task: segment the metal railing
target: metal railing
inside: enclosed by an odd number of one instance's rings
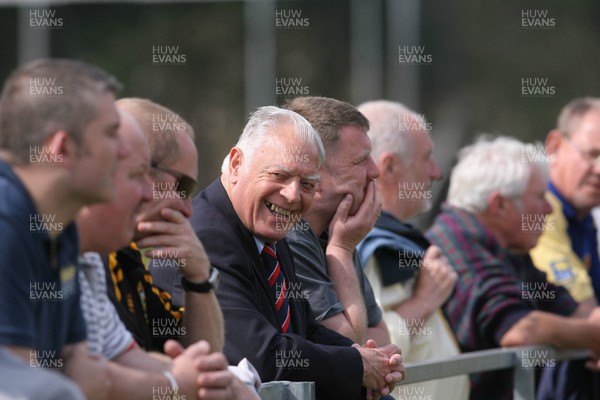
[[[407,378],[398,385],[403,385],[461,375],[511,368],[513,372],[513,400],[533,400],[535,396],[535,366],[553,365],[557,361],[569,359],[583,359],[588,356],[588,352],[584,350],[557,350],[549,346],[539,345],[520,347],[502,348],[465,353],[452,357],[416,362],[409,362],[405,363]],[[265,383],[261,391],[261,400],[315,400],[314,382],[296,382],[282,381]]]

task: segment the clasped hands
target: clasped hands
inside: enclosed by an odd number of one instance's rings
[[[353,345],[359,352],[362,358],[364,371],[363,374],[363,386],[367,388],[367,399],[377,399],[381,396],[385,396],[392,392],[397,383],[401,382],[405,377],[405,369],[402,360],[401,350],[397,346],[392,344],[378,348],[375,340],[369,339],[363,347],[356,343]]]

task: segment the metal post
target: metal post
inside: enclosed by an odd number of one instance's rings
[[[32,60],[50,56],[50,29],[35,29],[30,26],[30,13],[33,10],[48,10],[47,4],[34,7],[32,4],[29,6],[22,6],[18,8],[18,57],[18,64],[21,65]]]
[[[245,92],[245,104],[247,113],[254,111],[257,107],[271,104],[275,104],[275,56],[275,2],[271,0],[265,1],[247,1],[244,5],[244,12],[245,24],[244,28],[245,50],[244,82]]]
[[[416,46],[421,44],[419,35],[420,15],[419,0],[386,0],[387,48],[387,62],[386,97],[391,100],[400,101],[412,109],[420,109],[420,75],[419,70],[422,66],[399,66],[399,45],[406,45]]]
[[[350,22],[351,58],[351,102],[356,105],[368,100],[374,100],[382,98],[384,94],[383,85],[383,30],[381,24],[383,17],[383,8],[381,0],[352,0],[350,4],[351,18]]]
[[[261,400],[315,400],[315,382],[300,382],[280,381],[266,382],[262,385],[260,394]]]
[[[514,352],[515,358],[515,364],[513,370],[513,400],[534,400],[535,396],[535,370],[532,366],[528,368],[523,364],[523,360],[531,361],[528,356],[524,356],[524,350]],[[536,365],[535,361],[534,363],[530,365]]]

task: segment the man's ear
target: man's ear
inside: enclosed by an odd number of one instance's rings
[[[385,152],[378,158],[380,159],[376,162],[380,172],[380,176],[381,177],[377,178],[383,182],[387,182],[390,178],[391,180],[397,174],[397,170],[401,167],[401,162],[395,154],[391,152]]]
[[[70,166],[77,155],[79,147],[68,133],[63,130],[59,130],[47,137],[43,144],[45,152],[52,157],[54,163],[66,167]]]
[[[235,184],[238,180],[240,176],[240,172],[243,164],[244,159],[244,155],[241,149],[237,147],[233,147],[229,154],[229,164],[228,169],[229,173],[228,175],[230,183]]]
[[[558,150],[563,140],[566,140],[564,136],[557,130],[553,130],[548,133],[545,142],[545,146],[547,155],[554,155]]]
[[[487,199],[487,211],[491,213],[494,216],[501,217],[505,215],[509,200],[505,196],[498,192],[492,192]]]

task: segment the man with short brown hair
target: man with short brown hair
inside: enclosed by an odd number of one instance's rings
[[[118,84],[115,79],[97,67],[79,61],[59,59],[41,59],[20,67],[6,80],[0,101],[0,179],[0,229],[3,238],[0,245],[0,345],[34,366],[60,368],[81,387],[86,396],[100,399],[108,393],[110,382],[105,362],[89,355],[85,341],[86,329],[80,306],[80,290],[77,279],[78,239],[74,219],[81,207],[94,203],[113,200],[114,194],[113,179],[118,159],[127,155],[130,150],[123,146],[117,134],[119,116],[114,104]]]
[[[318,322],[358,343],[365,343],[367,339],[372,339],[382,346],[390,343],[388,330],[358,255],[355,251],[357,245],[371,229],[381,209],[381,200],[374,181],[379,175],[379,171],[370,154],[371,146],[367,133],[369,126],[368,120],[351,104],[330,98],[320,97],[298,97],[287,103],[286,107],[304,116],[319,133],[326,150],[326,158],[320,169],[321,182],[316,191],[314,202],[303,218],[307,224],[296,224],[287,237],[294,256],[298,275]]]

